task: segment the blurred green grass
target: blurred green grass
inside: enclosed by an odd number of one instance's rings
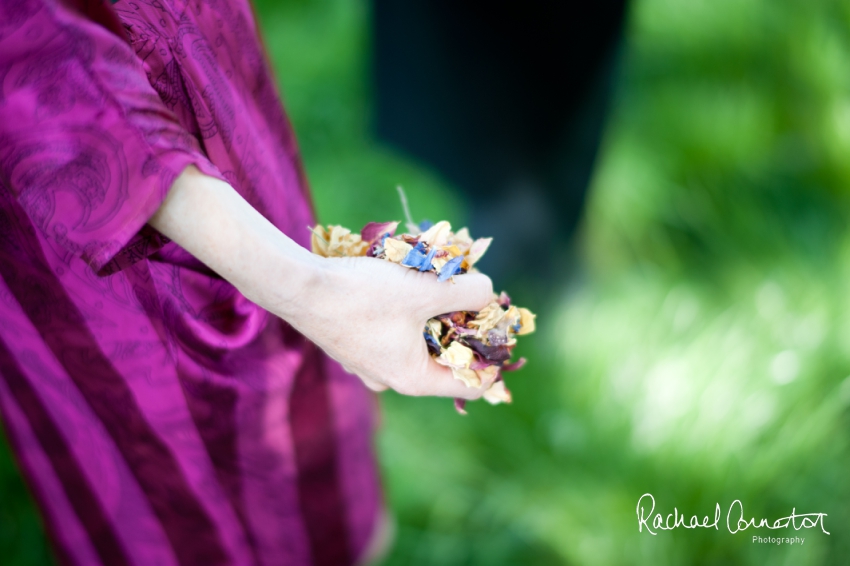
[[[396,542],[384,564],[443,565],[480,564],[845,564],[850,553],[850,482],[846,479],[850,464],[850,239],[846,220],[850,179],[850,4],[823,0],[646,0],[633,4],[619,89],[579,241],[584,270],[579,278],[553,284],[539,316],[539,332],[519,344],[530,364],[508,378],[516,402],[501,408],[472,403],[468,418],[456,417],[448,401],[383,394],[383,426],[377,441],[389,500],[398,522]],[[256,3],[288,112],[296,128],[321,221],[356,228],[368,221],[402,218],[394,186],[405,185],[415,215],[463,224],[466,212],[450,186],[423,167],[375,143],[369,136],[368,5],[361,1],[328,0],[277,2]],[[652,492],[661,510],[710,516],[717,501],[725,514],[733,499],[741,499],[747,516],[778,518],[797,512],[826,512],[828,536],[813,530],[787,534],[807,537],[804,546],[752,545],[752,530],[733,535],[723,530],[638,533],[634,512],[639,496]],[[37,521],[4,452],[0,453],[2,520],[0,554],[9,565],[43,563]]]
[[[509,379],[517,401],[510,407],[472,406],[469,418],[457,418],[446,401],[384,396],[384,423],[378,442],[390,503],[398,518],[398,537],[386,564],[841,564],[850,553],[846,527],[850,522],[848,423],[850,356],[846,291],[849,241],[845,218],[850,176],[850,12],[841,2],[695,1],[650,0],[633,4],[620,87],[581,234],[582,277],[554,285],[540,317],[540,332],[520,345],[530,364]],[[448,186],[371,141],[368,132],[368,11],[364,4],[330,1],[260,8],[286,102],[300,139],[322,221],[356,227],[369,220],[401,217],[392,185],[405,184],[417,215],[463,221],[464,213]],[[679,531],[653,536],[636,531],[635,505],[645,492],[653,493],[661,509],[710,515],[719,501],[725,514],[733,499],[741,499],[749,516],[776,518],[788,515],[791,509],[828,512],[832,535],[808,531],[803,547],[753,545],[750,534]],[[311,64],[311,82],[297,78],[295,70],[314,49],[329,61],[323,70]],[[366,197],[367,211],[339,199]],[[332,104],[316,102],[333,91],[337,93]],[[306,31],[298,18],[310,19],[317,26]]]

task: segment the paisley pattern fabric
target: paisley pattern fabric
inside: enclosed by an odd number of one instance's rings
[[[93,20],[82,1],[73,6],[53,0],[0,0],[0,414],[7,437],[41,510],[59,562],[80,565],[348,564],[358,560],[375,529],[382,497],[371,443],[376,410],[371,392],[285,323],[248,301],[233,286],[146,224],[163,200],[173,180],[189,164],[226,181],[277,227],[305,247],[314,218],[293,135],[277,97],[250,7],[244,0],[124,0],[98,7],[107,17]]]

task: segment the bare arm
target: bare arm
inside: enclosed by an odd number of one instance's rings
[[[301,247],[277,229],[248,203],[228,184],[189,167],[175,181],[166,199],[149,223],[230,282],[250,300],[285,320],[376,391],[391,387],[402,394],[447,396],[474,399],[480,397],[489,383],[475,390],[454,379],[449,369],[438,364],[428,355],[422,332],[426,320],[434,315],[457,310],[481,310],[492,298],[492,284],[486,276],[479,274],[457,276],[455,284],[438,282],[436,277],[373,258],[320,258]]]

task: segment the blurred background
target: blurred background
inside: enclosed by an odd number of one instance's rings
[[[501,279],[516,302],[538,311],[538,333],[520,340],[518,350],[530,363],[507,379],[515,400],[511,406],[468,405],[468,417],[456,416],[450,401],[382,394],[383,424],[377,440],[389,503],[397,519],[396,541],[384,564],[440,565],[559,564],[847,564],[850,545],[850,228],[850,2],[821,0],[639,0],[630,4],[612,101],[583,215],[573,242],[568,276],[543,279],[526,267]],[[475,212],[447,178],[374,139],[370,61],[370,6],[362,0],[261,1],[256,6],[287,109],[297,132],[321,221],[357,229],[368,221],[403,219],[395,185],[404,185],[414,216],[465,225]],[[804,546],[753,545],[752,534],[680,529],[655,536],[638,532],[635,508],[641,494],[652,493],[661,511],[710,515],[719,501],[724,516],[734,498],[742,501],[746,515],[774,519],[798,512],[824,512],[830,537],[816,530],[767,532],[767,536],[805,536]],[[51,563],[38,518],[4,443],[0,449],[0,563],[19,565]],[[501,253],[498,239],[488,254]]]

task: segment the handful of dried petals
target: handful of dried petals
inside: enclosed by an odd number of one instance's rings
[[[511,403],[511,395],[504,383],[501,372],[519,369],[525,362],[524,357],[511,364],[510,359],[517,335],[532,333],[535,328],[534,315],[529,310],[512,305],[509,296],[503,292],[480,312],[461,311],[444,314],[428,320],[423,333],[429,350],[437,362],[451,369],[454,377],[470,387],[480,387],[483,382],[493,381],[482,397],[491,404]],[[369,223],[357,234],[342,226],[312,227],[311,245],[313,253],[326,257],[365,256],[387,260],[412,269],[435,273],[440,281],[446,281],[456,275],[474,271],[474,265],[488,249],[492,238],[472,239],[465,227],[454,233],[446,220],[435,224],[423,223],[408,233],[395,235],[399,222]],[[455,408],[462,414],[466,414],[463,399],[455,399]]]

